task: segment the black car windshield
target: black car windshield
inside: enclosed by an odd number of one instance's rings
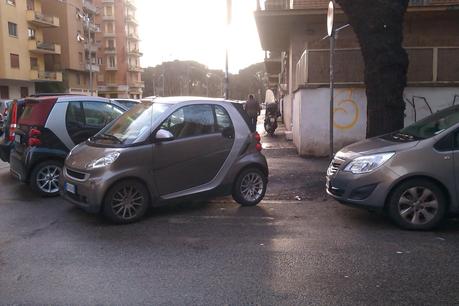
[[[455,106],[440,111],[417,122],[416,122],[409,126],[404,128],[394,135],[399,135],[403,136],[407,138],[414,138],[411,140],[422,139],[426,139],[432,137],[441,133],[459,122],[459,106]]]
[[[138,104],[116,119],[92,138],[90,138],[90,142],[101,144],[120,144],[127,145],[142,142],[147,139],[151,132],[152,122],[156,120],[160,115],[170,107],[170,105],[161,103],[144,102]]]

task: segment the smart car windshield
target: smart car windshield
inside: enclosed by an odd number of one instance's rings
[[[143,102],[135,106],[119,117],[93,137],[90,138],[90,142],[101,144],[121,144],[126,145],[138,143],[143,141],[150,135],[151,131],[152,122],[165,111],[169,108],[170,105],[161,103]]]
[[[417,122],[401,130],[394,135],[400,135],[406,138],[412,138],[412,140],[421,139],[426,139],[432,137],[441,133],[459,122],[459,106],[455,106],[440,111]]]

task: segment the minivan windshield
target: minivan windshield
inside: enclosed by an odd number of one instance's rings
[[[441,133],[459,122],[459,106],[454,106],[440,111],[408,126],[396,133],[398,135],[406,136],[406,138],[414,138],[411,140],[420,139],[426,139],[432,137]]]
[[[138,104],[116,119],[105,128],[101,130],[98,134],[90,138],[90,142],[101,144],[122,144],[126,145],[133,144],[145,141],[151,132],[152,122],[156,120],[160,115],[170,107],[170,105],[162,103],[144,102]]]

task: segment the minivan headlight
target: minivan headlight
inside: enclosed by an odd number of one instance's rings
[[[344,171],[351,172],[355,174],[369,173],[373,171],[381,166],[386,162],[393,156],[395,155],[395,152],[388,153],[384,153],[364,156],[356,158],[349,163],[345,168]]]
[[[103,167],[107,166],[111,164],[119,157],[120,153],[118,152],[112,152],[103,157],[96,160],[92,162],[87,165],[87,169],[94,169]]]

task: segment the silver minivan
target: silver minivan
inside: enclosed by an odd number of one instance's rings
[[[459,106],[452,106],[423,119],[399,131],[359,142],[346,147],[336,153],[327,171],[326,184],[326,192],[341,203],[373,210],[385,211],[396,224],[406,229],[430,229],[438,225],[448,213],[459,213]]]
[[[260,136],[249,128],[247,116],[240,104],[220,99],[185,97],[158,98],[151,102],[146,101],[136,105],[97,134],[73,149],[66,159],[61,180],[61,195],[66,199],[90,212],[101,212],[115,223],[129,223],[139,220],[146,212],[149,206],[157,206],[173,200],[180,200],[192,198],[204,198],[217,195],[232,195],[235,201],[244,206],[256,205],[262,200],[266,191],[268,176],[268,166],[265,158],[261,152]]]

